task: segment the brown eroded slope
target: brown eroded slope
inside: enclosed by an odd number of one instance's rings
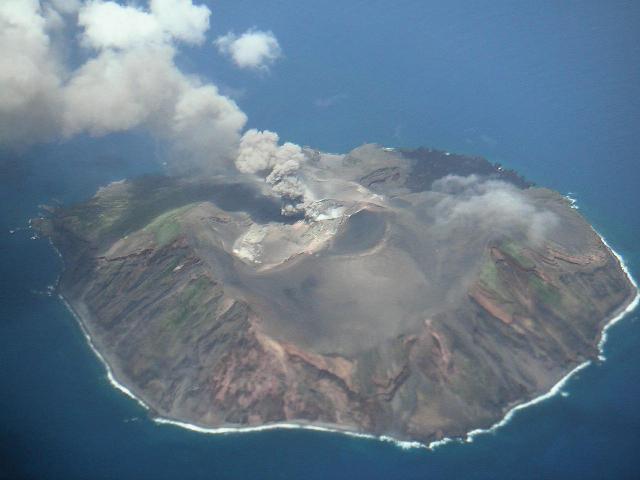
[[[597,355],[596,345],[605,322],[634,298],[635,292],[615,258],[580,215],[558,193],[530,187],[517,177],[518,186],[472,177],[431,178],[421,187],[406,188],[396,170],[377,171],[373,177],[378,192],[389,194],[376,203],[352,202],[341,217],[281,224],[251,203],[239,209],[221,205],[219,185],[181,180],[127,182],[106,187],[86,204],[58,210],[37,225],[62,252],[66,265],[59,290],[77,312],[118,379],[160,415],[204,426],[239,426],[283,422],[309,423],[427,442],[489,425],[500,419],[509,407],[546,391],[574,366]],[[357,151],[344,161],[350,172],[363,152]],[[520,223],[513,207],[531,214]]]

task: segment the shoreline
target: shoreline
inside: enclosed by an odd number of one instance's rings
[[[390,442],[404,449],[424,447],[424,444],[416,441],[404,441],[384,435],[380,436],[335,427],[317,425],[310,423],[302,423],[288,422],[265,424],[257,426],[234,427],[230,426],[224,427],[205,427],[160,416],[152,416],[150,420],[159,425],[171,425],[195,432],[209,434],[223,434],[246,433],[285,429],[299,429],[332,433],[337,433],[348,436]],[[62,294],[57,294],[58,297],[79,325],[82,333],[90,348],[107,372],[107,379],[114,388],[133,400],[147,412],[151,412],[155,410],[137,396],[128,388],[117,380],[109,363],[96,347],[81,317]]]
[[[151,411],[151,408],[142,400],[136,396],[125,386],[117,381],[113,373],[110,365],[101,353],[97,350],[89,333],[81,318],[75,310],[62,294],[58,293],[58,297],[72,315],[79,325],[84,336],[90,348],[103,365],[106,371],[108,380],[111,385],[122,393],[134,400],[147,411]]]
[[[587,360],[572,369],[557,382],[547,391],[530,400],[517,404],[509,409],[500,420],[489,427],[474,429],[459,437],[446,437],[426,444],[418,441],[402,440],[386,435],[381,436],[328,426],[315,425],[310,423],[285,422],[243,427],[205,427],[160,416],[152,416],[151,420],[158,425],[171,425],[188,430],[200,433],[220,435],[278,430],[297,429],[336,433],[356,438],[363,438],[392,443],[402,449],[424,448],[431,450],[450,443],[471,443],[476,436],[492,433],[509,423],[516,412],[537,404],[554,397],[561,392],[566,383],[577,373],[592,364],[593,360]],[[636,291],[635,297],[608,320],[602,328],[597,346],[599,352],[598,361],[606,361],[603,351],[607,338],[607,331],[630,313],[635,310],[640,302],[640,291],[637,283],[631,274],[622,256],[612,249],[603,236],[592,227],[593,230],[607,248],[615,257],[622,270]],[[110,365],[103,355],[98,351],[82,319],[62,294],[58,293],[59,298],[77,321],[90,348],[103,365],[107,373],[107,379],[112,386],[135,401],[148,412],[155,411],[128,388],[116,379]],[[572,198],[570,203],[576,203]],[[60,254],[54,246],[56,253]]]
[[[452,442],[465,443],[471,443],[476,436],[491,433],[508,424],[516,412],[545,401],[561,393],[562,389],[571,378],[577,373],[592,364],[593,360],[588,360],[578,365],[564,376],[546,392],[528,401],[516,405],[507,411],[503,418],[488,428],[482,429],[474,429],[467,433],[465,437],[451,438],[447,438],[429,443],[426,447],[432,450],[438,447]],[[609,319],[602,328],[597,346],[599,352],[598,360],[602,362],[607,360],[603,353],[603,349],[607,339],[607,331],[630,313],[634,311],[640,302],[640,291],[637,283],[631,274],[622,256],[612,249],[603,236],[592,227],[593,230],[607,248],[616,258],[621,268],[636,291],[635,297],[624,307],[620,307],[620,310]],[[574,205],[576,201],[570,198],[570,202]]]

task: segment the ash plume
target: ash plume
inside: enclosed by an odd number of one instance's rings
[[[300,168],[307,159],[300,146],[287,142],[282,145],[278,145],[279,137],[276,133],[267,130],[261,131],[250,129],[242,137],[235,162],[236,167],[240,172],[254,174],[264,179],[265,183],[270,186],[273,193],[283,200],[282,214],[288,216],[304,213],[309,194],[307,189],[299,175]]]

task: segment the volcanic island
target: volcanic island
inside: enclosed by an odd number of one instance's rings
[[[75,313],[116,380],[149,408],[152,416],[205,428],[235,428],[293,424],[427,443],[495,425],[512,408],[545,393],[576,366],[597,357],[604,326],[635,300],[638,291],[611,250],[563,194],[531,184],[514,172],[480,158],[427,149],[406,150],[364,145],[343,156],[303,148],[294,184],[304,189],[304,198],[281,198],[247,175],[150,176],[110,183],[84,203],[51,209],[32,225],[49,238],[65,260],[58,291]]]

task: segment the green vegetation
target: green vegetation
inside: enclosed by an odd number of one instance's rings
[[[171,242],[180,234],[181,228],[178,217],[194,206],[190,204],[164,213],[157,217],[148,225],[143,230],[153,232],[155,238],[155,242],[160,246],[165,246]]]
[[[500,249],[503,253],[507,255],[517,263],[524,269],[532,269],[535,267],[535,263],[523,253],[524,249],[521,245],[511,240],[503,241],[500,245]]]
[[[118,220],[128,208],[129,204],[129,200],[126,196],[114,198],[101,198],[99,201],[94,198],[86,204],[79,205],[71,208],[68,213],[67,220],[71,225],[74,230],[84,237],[93,238],[98,238],[111,230]]]
[[[180,255],[178,257],[177,253],[176,256],[173,256],[166,267],[162,270],[162,275],[167,275],[173,273],[174,269],[181,263],[183,257],[184,256]]]
[[[531,275],[529,281],[530,286],[533,288],[537,298],[547,305],[554,307],[560,307],[562,302],[562,296],[559,290],[551,284],[545,282],[536,275]]]
[[[489,386],[495,383],[495,378],[493,378],[489,371],[476,361],[472,360],[468,355],[460,352],[455,352],[455,362],[459,367],[461,374],[457,375],[452,378],[452,390],[458,394],[467,398],[485,399],[492,396],[490,390]]]
[[[482,266],[480,273],[480,281],[485,289],[496,291],[500,289],[501,283],[496,265],[494,261],[490,258],[486,258]]]
[[[107,187],[86,203],[80,204],[63,211],[65,225],[81,237],[99,243],[107,243],[137,230],[152,222],[157,216],[168,210],[210,199],[219,189],[218,185],[205,183],[186,183],[174,178],[157,176],[149,176],[128,181],[124,184]],[[166,225],[166,230],[160,234],[159,240],[165,242],[175,235],[175,226]]]
[[[178,295],[175,301],[175,307],[169,311],[165,317],[164,326],[173,331],[182,325],[187,319],[192,318],[196,319],[199,317],[206,316],[208,310],[205,299],[206,295],[209,293],[212,286],[210,280],[203,276],[191,281]]]

